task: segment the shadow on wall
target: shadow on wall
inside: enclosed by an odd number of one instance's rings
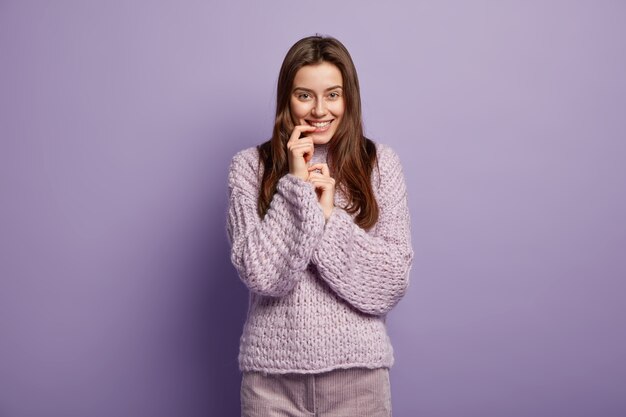
[[[198,350],[196,353],[199,384],[202,388],[197,394],[199,407],[191,414],[233,416],[240,415],[240,375],[237,359],[239,347],[239,341],[248,306],[248,294],[230,261],[230,249],[225,230],[225,219],[218,216],[211,216],[211,220],[200,234],[202,241],[195,245],[199,252],[199,262],[203,267],[197,267],[197,277],[203,283],[194,287],[198,291],[193,296],[195,307],[193,312],[194,320],[193,327],[189,333],[195,333],[197,338],[193,342]],[[223,212],[222,208],[213,207],[212,213]]]
[[[202,335],[197,345],[203,350],[197,354],[200,361],[203,388],[207,387],[205,392],[200,392],[198,400],[203,402],[201,416],[240,416],[240,392],[241,376],[237,360],[239,349],[239,341],[248,309],[248,291],[240,279],[230,260],[230,245],[226,231],[226,221],[228,206],[228,170],[231,159],[238,150],[246,146],[241,144],[241,138],[252,138],[257,141],[258,132],[254,134],[251,126],[245,126],[236,133],[232,131],[232,123],[224,126],[224,135],[220,137],[238,136],[231,141],[225,141],[228,145],[221,149],[220,156],[212,156],[213,169],[218,168],[223,188],[217,193],[213,190],[208,192],[204,198],[208,206],[204,213],[211,213],[198,221],[205,224],[198,234],[196,265],[203,265],[202,272],[198,277],[204,283],[195,287],[202,290],[193,296],[197,303],[195,328]]]
[[[209,405],[210,415],[230,415],[234,416],[240,414],[240,376],[237,360],[239,348],[239,340],[247,311],[248,301],[248,294],[230,262],[230,249],[225,239],[220,246],[220,250],[216,252],[212,264],[215,268],[215,272],[210,274],[212,278],[208,294],[209,295],[206,316],[208,318],[209,346],[208,362],[210,397]]]
[[[197,285],[193,285],[191,298],[194,306],[190,312],[194,317],[192,327],[188,333],[194,334],[197,339],[192,341],[195,345],[199,379],[200,390],[197,400],[202,406],[193,411],[192,415],[205,416],[240,416],[240,388],[241,376],[238,366],[239,341],[247,313],[248,305],[248,291],[240,279],[230,260],[230,246],[227,235],[226,228],[228,201],[227,175],[231,159],[237,151],[251,145],[242,144],[242,138],[251,138],[254,142],[259,141],[258,126],[262,126],[260,119],[233,130],[233,126],[239,126],[234,122],[211,128],[212,136],[221,138],[222,148],[211,157],[212,161],[207,164],[213,172],[207,174],[223,188],[217,193],[208,186],[204,197],[205,207],[201,212],[208,213],[195,221],[195,231],[196,241],[192,246],[195,252],[193,273],[198,281]],[[215,171],[216,167],[219,174],[216,179]]]

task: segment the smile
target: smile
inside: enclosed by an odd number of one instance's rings
[[[317,122],[306,120],[308,124],[317,128],[316,131],[322,131],[327,129],[334,119],[333,120],[321,121]]]

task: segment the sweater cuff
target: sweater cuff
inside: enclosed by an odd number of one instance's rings
[[[330,217],[329,217],[324,226],[324,232],[320,241],[313,254],[312,259],[317,265],[325,258],[324,254],[335,251],[339,248],[345,248],[351,242],[353,230],[352,229],[354,221],[352,217],[344,210],[338,207],[334,207]]]
[[[312,183],[302,180],[301,178],[289,173],[288,173],[279,179],[277,186],[277,191],[281,193],[287,200],[293,204],[297,204],[301,202],[314,199],[317,204],[317,197]]]

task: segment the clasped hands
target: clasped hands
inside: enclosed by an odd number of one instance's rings
[[[289,169],[289,173],[313,184],[318,197],[318,202],[323,211],[326,221],[328,220],[334,207],[335,179],[331,177],[327,163],[319,163],[308,165],[314,153],[314,146],[312,137],[300,137],[305,132],[315,131],[315,127],[308,125],[297,125],[294,129],[287,144]]]

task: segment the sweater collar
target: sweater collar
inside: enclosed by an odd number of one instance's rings
[[[314,149],[313,156],[310,162],[311,163],[326,163],[327,161],[328,153],[328,149],[329,147],[327,143],[325,144],[318,144],[314,145]]]

